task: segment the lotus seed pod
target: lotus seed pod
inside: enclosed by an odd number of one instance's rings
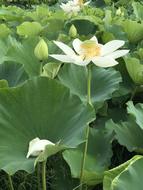
[[[34,52],[35,56],[41,61],[42,61],[48,58],[48,47],[46,43],[42,38],[36,46]]]
[[[75,26],[73,25],[72,25],[69,30],[69,36],[73,38],[75,38],[77,35],[77,30]]]

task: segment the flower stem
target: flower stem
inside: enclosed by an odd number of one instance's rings
[[[14,190],[14,189],[11,177],[12,176],[8,175],[9,187],[10,190]]]
[[[88,146],[89,132],[89,126],[87,126],[86,130],[85,143],[83,152],[83,156],[81,166],[80,181],[80,185],[79,189],[82,190],[83,188],[83,178],[85,165],[87,150]],[[92,105],[91,100],[91,65],[88,65],[87,68],[87,103],[91,105]]]
[[[37,166],[37,178],[38,186],[38,190],[41,190],[40,175],[40,163],[38,161]]]
[[[42,59],[40,62],[40,77],[42,75],[43,71],[43,63],[44,63]]]
[[[46,185],[46,161],[43,161],[42,164],[42,190],[47,190]]]

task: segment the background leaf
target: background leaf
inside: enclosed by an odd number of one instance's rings
[[[104,101],[111,98],[112,97],[112,93],[116,91],[119,87],[119,82],[121,82],[121,78],[119,72],[116,71],[112,68],[106,69],[98,67],[97,67],[93,65],[92,67],[92,71],[91,90],[91,98],[92,102],[95,107],[95,109],[98,109]],[[77,66],[73,64],[66,64],[60,71],[58,75],[58,77],[61,82],[62,83],[70,89],[72,93],[78,95],[83,102],[86,102],[87,100],[87,72],[86,67]]]

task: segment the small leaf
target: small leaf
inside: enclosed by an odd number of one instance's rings
[[[143,39],[143,24],[141,23],[136,22],[138,21],[127,20],[125,21],[124,21],[122,25],[124,29],[124,30],[127,34],[128,38],[131,43],[136,43]]]
[[[143,118],[142,120],[143,114],[143,104],[139,103],[134,106],[132,101],[129,101],[127,104],[128,108],[127,106],[127,112],[134,117],[136,122],[140,127],[142,130],[143,128]]]
[[[137,2],[133,2],[132,4],[134,11],[135,14],[138,19],[142,21],[143,19],[143,5],[141,3]]]
[[[42,27],[40,23],[36,22],[29,22],[25,21],[27,22],[23,22],[21,25],[17,26],[17,33],[22,36],[32,36],[37,35],[42,31]]]
[[[127,57],[129,58],[125,58],[126,66],[128,72],[133,81],[138,85],[142,85],[143,83],[143,65],[141,64],[139,59],[135,58]]]
[[[61,64],[56,63],[52,62],[48,62],[50,63],[45,64],[43,68],[43,72],[41,76],[43,76],[53,79],[56,77],[60,69],[61,65]]]

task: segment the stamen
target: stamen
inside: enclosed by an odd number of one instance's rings
[[[86,41],[81,44],[82,56],[84,56],[85,59],[87,59],[97,56],[99,56],[101,52],[101,48],[98,44],[97,45],[95,41],[91,40],[88,40]]]

